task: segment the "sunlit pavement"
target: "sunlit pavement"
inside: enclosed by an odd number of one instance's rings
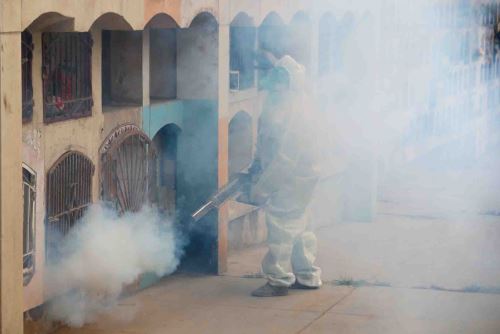
[[[251,290],[263,283],[262,279],[223,277],[191,277],[178,276],[168,278],[158,285],[123,300],[113,310],[99,318],[95,324],[79,329],[60,329],[57,334],[136,333],[323,333],[498,333],[500,329],[500,296],[496,295],[459,293],[384,287],[366,287],[354,288],[327,284],[319,291],[293,291],[286,297],[263,299],[250,297]]]
[[[107,333],[352,333],[500,333],[500,218],[497,214],[499,182],[482,174],[483,180],[463,174],[447,174],[448,179],[432,177],[420,179],[403,175],[392,184],[383,184],[376,221],[369,223],[343,222],[318,229],[318,263],[323,269],[324,287],[317,291],[291,291],[290,296],[268,299],[251,298],[250,292],[265,282],[259,276],[261,260],[266,250],[264,246],[231,253],[229,259],[229,272],[223,277],[197,277],[177,275],[165,279],[154,287],[122,300],[117,306],[88,326],[81,329],[61,329],[56,333]],[[354,284],[349,287],[337,284]]]
[[[479,288],[500,290],[500,217],[477,215],[465,215],[459,218],[450,218],[416,215],[392,208],[387,204],[374,223],[341,223],[328,227],[323,227],[316,231],[318,239],[318,263],[323,271],[323,279],[328,282],[339,280],[364,281],[404,288],[427,287],[437,287],[449,289]],[[229,259],[229,275],[235,277],[244,277],[253,276],[260,271],[260,262],[266,251],[266,247],[257,247],[252,249],[231,253]]]
[[[267,299],[254,298],[249,295],[252,290],[265,282],[258,276],[260,260],[265,252],[265,247],[258,247],[240,252],[233,252],[229,259],[230,269],[226,276],[210,277],[177,275],[166,278],[156,286],[120,301],[118,306],[92,324],[81,329],[60,329],[58,334],[169,333],[396,333],[500,333],[500,294],[440,291],[435,288],[460,289],[473,286],[494,287],[496,282],[500,282],[500,266],[497,259],[499,222],[496,218],[474,221],[473,229],[465,222],[464,230],[455,228],[457,223],[444,220],[418,219],[414,217],[402,217],[395,214],[384,214],[380,220],[370,224],[343,223],[319,230],[319,264],[323,267],[324,287],[317,291],[291,291],[289,296]],[[357,286],[338,286],[349,282]]]

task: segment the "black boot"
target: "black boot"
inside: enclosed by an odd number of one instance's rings
[[[319,286],[309,286],[299,283],[301,282],[295,281],[295,282],[291,287],[290,285],[290,289],[303,290],[316,290],[320,288]]]
[[[255,297],[271,297],[284,296],[288,295],[288,287],[278,286],[273,286],[268,283],[266,283],[266,284],[252,292],[251,295]]]

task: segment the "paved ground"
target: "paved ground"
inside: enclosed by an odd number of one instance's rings
[[[250,292],[263,283],[263,279],[255,278],[260,270],[260,260],[267,249],[260,247],[230,254],[228,274],[221,277],[194,277],[178,275],[164,279],[160,284],[119,302],[118,306],[96,320],[95,324],[79,329],[61,329],[57,334],[170,333],[381,333],[500,333],[500,205],[499,200],[500,176],[496,167],[491,173],[465,171],[458,173],[413,174],[409,171],[400,172],[382,184],[377,219],[372,223],[346,222],[321,228],[317,232],[319,243],[318,262],[323,269],[324,287],[318,291],[293,291],[289,297],[270,299],[258,299],[250,297]],[[355,283],[362,281],[387,285],[386,287],[372,285],[355,287],[333,285],[338,279]],[[435,288],[493,292],[497,293],[472,293],[440,291]]]
[[[500,295],[474,294],[382,287],[363,287],[357,288],[327,285],[318,291],[294,291],[287,297],[268,299],[251,298],[248,294],[263,281],[259,279],[251,279],[227,277],[194,277],[176,276],[165,279],[160,285],[123,300],[109,313],[103,316],[93,325],[78,329],[61,329],[58,334],[171,333],[232,333],[285,333],[437,333],[487,333],[498,334],[500,330]]]
[[[411,217],[395,212],[387,211],[378,217],[376,222],[367,224],[359,223],[344,223],[320,229],[316,233],[319,240],[318,263],[323,270],[323,280],[330,281],[345,279],[364,280],[374,283],[387,283],[395,287],[429,287],[434,286],[451,289],[459,289],[477,287],[500,289],[500,217],[464,217],[460,220],[455,219]],[[264,246],[232,253],[229,258],[229,275],[235,277],[251,275],[260,272],[260,262],[267,250]]]

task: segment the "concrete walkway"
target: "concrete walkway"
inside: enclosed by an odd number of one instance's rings
[[[158,285],[120,301],[119,305],[97,320],[95,324],[79,329],[60,329],[57,334],[171,333],[232,333],[284,333],[435,333],[500,333],[500,295],[475,294],[383,287],[363,287],[357,288],[327,284],[319,291],[293,291],[286,297],[263,299],[254,298],[249,295],[252,290],[264,282],[260,279],[225,277],[197,277],[175,276],[166,279]]]
[[[425,177],[420,174],[403,175],[383,185],[376,220],[370,224],[348,222],[321,227],[316,231],[319,243],[318,263],[323,269],[324,288],[317,291],[291,291],[290,296],[270,299],[260,299],[249,296],[252,290],[264,283],[258,276],[261,261],[266,249],[261,247],[231,253],[229,257],[229,271],[225,277],[198,277],[177,275],[166,278],[156,286],[120,301],[117,306],[96,320],[95,324],[79,329],[60,329],[57,334],[172,333],[238,333],[285,333],[398,333],[447,333],[500,334],[500,215],[499,198],[500,180],[497,167],[490,176],[482,172],[471,176],[467,174],[451,174]],[[370,286],[354,287],[333,285],[339,280],[363,281],[390,286]],[[490,292],[495,294],[440,291],[435,288]]]

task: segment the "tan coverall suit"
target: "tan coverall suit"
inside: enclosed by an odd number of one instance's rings
[[[317,247],[316,237],[310,229],[306,211],[318,180],[315,152],[311,129],[312,125],[308,114],[303,84],[305,70],[303,66],[297,63],[290,56],[284,56],[276,65],[286,69],[289,76],[290,86],[288,90],[276,92],[272,90],[267,97],[259,121],[256,154],[255,160],[259,162],[262,171],[257,181],[251,188],[250,195],[254,202],[264,203],[268,233],[268,244],[269,250],[262,263],[263,272],[271,285],[290,287],[296,280],[301,284],[312,287],[321,287],[321,270],[314,265]]]

